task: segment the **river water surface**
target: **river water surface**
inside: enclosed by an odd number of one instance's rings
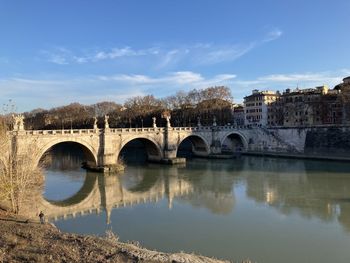
[[[260,263],[287,262],[333,262],[346,263],[350,262],[350,164],[320,161],[310,161],[256,157],[244,157],[236,159],[222,160],[190,159],[185,166],[171,166],[152,164],[129,164],[123,174],[115,176],[104,176],[88,172],[80,168],[81,157],[72,150],[70,154],[54,153],[51,166],[47,167],[44,195],[51,205],[44,213],[60,230],[82,234],[104,235],[107,230],[112,230],[119,236],[121,241],[138,240],[143,247],[166,252],[186,251],[231,260],[242,260],[247,258]]]

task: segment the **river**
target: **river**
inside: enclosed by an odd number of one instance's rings
[[[67,145],[63,151],[61,147],[52,152],[51,164],[46,168],[45,174],[46,178],[43,196],[51,205],[46,212],[47,217],[62,231],[85,234],[104,235],[107,230],[112,230],[118,235],[121,241],[137,241],[146,248],[167,252],[183,251],[237,261],[247,259],[261,263],[287,262],[331,262],[346,263],[350,262],[350,163],[254,157],[246,157],[224,160],[188,159],[186,166],[171,166],[142,163],[129,163],[124,173],[112,176],[105,176],[85,171],[79,167],[84,155]]]

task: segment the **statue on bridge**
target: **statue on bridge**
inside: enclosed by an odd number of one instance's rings
[[[153,123],[153,128],[157,128],[156,119],[156,117],[152,117]]]
[[[94,122],[93,129],[98,129],[97,122],[97,117],[94,117]]]
[[[171,116],[169,115],[167,116],[165,116],[166,121],[167,123],[166,122],[166,127],[169,128],[171,127],[171,123],[170,122]]]
[[[171,127],[171,123],[170,122],[171,116],[169,111],[164,111],[162,114],[162,118],[165,118],[166,120],[166,127],[169,128]]]
[[[201,119],[199,115],[197,118],[197,127],[201,127],[201,124],[200,119]]]
[[[105,129],[109,129],[109,122],[108,124],[109,116],[107,115],[104,116],[104,121]]]
[[[13,122],[13,130],[16,131],[24,131],[24,116],[21,114],[17,115],[12,115],[14,121]]]
[[[216,120],[216,116],[214,116],[213,119],[213,126],[217,126]]]

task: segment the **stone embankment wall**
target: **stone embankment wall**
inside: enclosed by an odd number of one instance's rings
[[[314,127],[292,128],[287,127],[271,128],[268,129],[273,135],[281,139],[287,144],[292,146],[297,151],[302,153],[311,154],[322,154],[327,155],[350,156],[350,127],[346,126],[330,126],[326,127]]]
[[[305,140],[308,130],[303,128],[271,128],[267,130],[269,130],[273,136],[278,138],[282,141],[283,141],[288,145],[290,145],[291,151],[298,152],[304,152]]]
[[[339,128],[335,127],[333,128],[324,129],[318,130],[314,130],[308,131],[305,142],[305,146],[304,153],[318,154],[317,153],[329,155],[350,156],[350,128]]]

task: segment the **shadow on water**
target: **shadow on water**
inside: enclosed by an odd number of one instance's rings
[[[45,199],[49,202],[54,205],[59,206],[69,206],[81,203],[92,191],[94,189],[98,176],[96,173],[87,173],[83,184],[79,191],[77,192],[71,196],[63,200],[55,200]]]

